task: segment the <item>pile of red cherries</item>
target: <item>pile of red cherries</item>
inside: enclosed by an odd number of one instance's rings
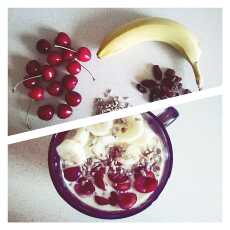
[[[64,95],[65,97],[65,103],[59,103],[56,110],[57,116],[62,119],[68,118],[72,114],[73,110],[72,107],[78,106],[81,103],[82,99],[81,95],[77,92],[73,91],[78,83],[78,78],[75,76],[80,73],[82,68],[83,68],[89,72],[94,80],[95,80],[92,75],[80,62],[88,62],[91,58],[91,51],[86,47],[81,47],[74,51],[71,47],[71,39],[65,32],[59,32],[54,41],[53,47],[47,39],[41,39],[36,43],[36,48],[39,53],[46,55],[46,64],[41,64],[36,60],[32,60],[28,62],[25,69],[27,71],[23,81],[19,82],[14,89],[21,83],[29,90],[28,95],[33,101],[42,101],[45,97],[45,92],[52,96],[57,97]],[[37,111],[37,114],[40,119],[48,121],[54,116],[55,110],[54,106],[50,104],[46,104],[39,107]],[[63,64],[67,73],[64,73],[61,81],[56,80],[58,73],[57,67],[61,66]],[[43,86],[45,82],[45,87]]]

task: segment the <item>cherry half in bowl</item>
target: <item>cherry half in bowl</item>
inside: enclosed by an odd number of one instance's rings
[[[150,112],[143,114],[143,116],[146,120],[155,133],[159,136],[163,144],[163,148],[165,156],[166,156],[164,162],[162,175],[159,181],[156,190],[150,194],[148,198],[142,203],[138,206],[128,209],[115,210],[109,211],[96,208],[85,203],[69,190],[63,178],[63,176],[60,158],[55,148],[65,139],[67,132],[56,134],[52,137],[49,148],[48,160],[50,176],[53,183],[57,191],[62,198],[70,205],[75,209],[87,215],[98,218],[107,219],[118,219],[128,217],[139,213],[151,205],[159,196],[163,190],[170,176],[172,170],[173,160],[173,151],[171,141],[167,131],[166,127],[174,121],[179,115],[176,109],[172,107],[168,107],[164,112],[157,116]]]

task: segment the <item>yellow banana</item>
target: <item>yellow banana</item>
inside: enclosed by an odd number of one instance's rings
[[[97,53],[98,58],[103,58],[125,50],[130,47],[138,44],[142,42],[151,41],[157,41],[166,43],[176,49],[180,53],[184,56],[191,65],[196,79],[197,85],[200,91],[203,86],[203,80],[201,76],[198,62],[201,54],[201,50],[198,41],[191,31],[187,29],[184,25],[180,24],[175,21],[169,19],[154,17],[148,17],[144,18],[140,18],[123,25],[118,28],[113,32],[106,36],[101,45]]]

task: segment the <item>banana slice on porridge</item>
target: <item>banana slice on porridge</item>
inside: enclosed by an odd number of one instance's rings
[[[86,161],[86,156],[84,147],[79,143],[74,140],[68,139],[66,139],[57,147],[57,151],[60,157],[65,161],[67,161],[74,164],[81,165],[85,163]]]
[[[122,143],[122,142],[126,143],[130,143],[135,141],[137,139],[143,135],[144,131],[144,121],[142,116],[140,115],[136,115],[138,116],[132,116],[120,119],[118,119],[114,121],[113,134],[116,138],[116,140],[118,143]]]

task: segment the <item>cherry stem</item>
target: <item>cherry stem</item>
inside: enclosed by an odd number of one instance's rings
[[[71,51],[75,53],[76,53],[78,52],[74,50],[63,46],[57,45],[55,43],[54,47],[56,48],[60,48]]]
[[[92,78],[93,81],[95,81],[95,79],[92,73],[84,66],[80,63],[79,63],[81,66],[82,67],[89,73]]]
[[[31,130],[32,128],[29,117],[30,113],[29,112],[31,108],[33,99],[31,99],[27,108],[26,117],[26,121],[25,121],[27,128]]]
[[[31,79],[34,79],[42,77],[42,75],[38,75],[36,76],[30,77],[23,80],[19,82],[13,87],[12,92],[14,93],[19,85],[20,85],[24,82]]]
[[[60,48],[71,51],[75,53],[79,52],[72,49],[58,45],[55,44],[54,47],[56,48]],[[79,63],[81,66],[82,67],[90,74],[93,80],[94,82],[95,80],[95,79],[93,75],[86,67]]]

